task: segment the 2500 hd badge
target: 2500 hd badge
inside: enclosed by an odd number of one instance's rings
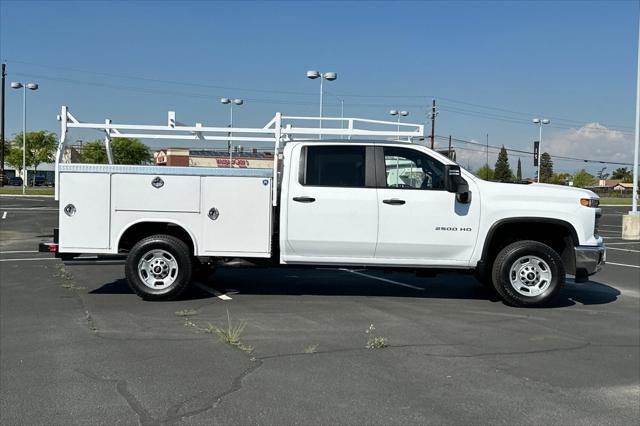
[[[453,226],[455,227],[450,227],[438,226],[434,229],[437,231],[465,231],[470,232],[472,229],[469,227],[464,227],[460,228]]]

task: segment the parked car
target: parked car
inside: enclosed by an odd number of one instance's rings
[[[3,185],[8,185],[9,181],[9,177],[5,174],[2,174],[0,177],[1,180]]]
[[[33,186],[41,186],[45,184],[46,182],[46,177],[43,175],[35,175],[33,179]]]
[[[8,185],[13,186],[22,186],[23,184],[23,180],[21,177],[17,176],[15,177],[11,177],[8,182]]]

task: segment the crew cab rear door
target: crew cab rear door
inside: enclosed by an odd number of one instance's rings
[[[465,263],[469,260],[475,246],[479,221],[479,198],[468,203],[460,203],[456,198],[456,194],[448,192],[444,189],[444,165],[436,158],[421,150],[404,146],[379,146],[375,147],[378,181],[379,217],[378,240],[375,257],[381,261],[388,259],[390,264],[396,260],[402,263],[429,265]],[[479,195],[470,181],[473,195]]]
[[[284,260],[292,263],[296,261],[340,263],[341,259],[360,259],[373,258],[377,240],[378,224],[378,204],[374,173],[374,147],[354,144],[323,144],[319,142],[296,147],[292,153],[294,164],[299,164],[298,168],[289,173],[288,192],[282,202],[287,203],[286,222],[286,240],[287,247],[283,250]]]

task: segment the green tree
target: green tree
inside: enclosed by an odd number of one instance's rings
[[[626,167],[620,167],[622,168],[617,168],[612,174],[612,179],[620,179],[624,181],[622,182],[631,182],[632,180],[632,171],[630,170]]]
[[[108,162],[108,158],[106,152],[106,150],[102,141],[97,140],[97,141],[87,143],[82,146],[81,155],[82,160],[84,163],[99,164],[103,164]]]
[[[484,166],[483,166],[475,172],[475,175],[482,179],[489,181],[494,180],[494,175],[495,175],[494,171],[490,166],[486,165]]]
[[[5,162],[17,170],[21,173],[22,171],[22,163],[23,159],[22,152],[22,148],[17,147],[12,144],[7,144],[7,149],[5,152]]]
[[[549,183],[561,185],[565,185],[571,180],[572,176],[570,173],[558,173],[553,175]]]
[[[497,160],[495,166],[494,179],[500,182],[509,182],[513,180],[513,174],[509,164],[507,151],[503,145],[497,157]]]
[[[53,133],[45,131],[26,132],[26,150],[25,163],[28,168],[33,167],[36,173],[39,165],[44,162],[53,161],[57,144],[57,136]],[[5,161],[10,165],[21,171],[23,158],[22,150],[23,144],[23,134],[19,133],[12,141],[6,154]]]
[[[540,158],[540,173],[539,182],[550,182],[553,175],[553,162],[550,155],[545,151]]]
[[[151,161],[151,154],[149,148],[137,139],[127,138],[113,138],[111,145],[114,164],[143,164]],[[102,164],[107,163],[108,159],[103,141],[98,140],[84,145],[82,151],[82,161],[87,163]]]
[[[596,175],[599,180],[604,180],[608,179],[609,175],[609,173],[605,172],[606,168],[607,167],[604,167],[598,171],[597,175]]]
[[[516,177],[518,182],[521,181],[522,181],[522,173],[521,162],[520,158],[518,158],[517,169]]]
[[[584,169],[582,169],[573,175],[573,186],[578,187],[585,187],[592,186],[595,182],[595,177],[589,173]]]

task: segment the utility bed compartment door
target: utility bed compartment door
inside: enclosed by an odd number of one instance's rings
[[[161,175],[115,174],[112,177],[114,211],[140,211],[196,213],[200,211],[200,176]]]
[[[60,205],[59,212],[59,247],[61,252],[78,252],[82,249],[109,249],[110,213],[110,176],[106,174],[74,173],[61,173],[58,184],[60,189],[59,201]],[[64,211],[69,205],[68,214]]]
[[[202,196],[203,248],[204,254],[224,256],[268,257],[270,253],[271,237],[271,192],[272,178],[246,177],[232,177],[212,176],[202,178],[203,191]]]

